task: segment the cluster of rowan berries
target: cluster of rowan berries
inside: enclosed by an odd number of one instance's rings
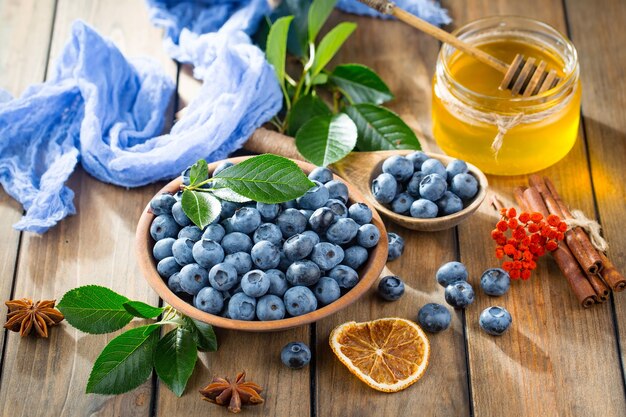
[[[498,259],[510,258],[504,261],[501,268],[507,271],[512,279],[529,279],[532,271],[537,267],[537,261],[539,257],[558,248],[558,242],[563,240],[567,225],[558,216],[550,214],[546,218],[540,213],[535,212],[531,213],[523,212],[517,216],[516,208],[500,209],[501,220],[496,224],[496,228],[490,233],[496,244],[495,254]]]

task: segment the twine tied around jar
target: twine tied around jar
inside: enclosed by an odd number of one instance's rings
[[[590,219],[580,210],[573,210],[571,214],[573,218],[564,220],[568,227],[568,230],[578,227],[582,228],[588,235],[592,245],[599,251],[605,253],[608,249],[608,244],[601,234],[601,226],[597,221]]]

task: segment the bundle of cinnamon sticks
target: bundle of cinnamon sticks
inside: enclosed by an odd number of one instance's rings
[[[587,233],[580,227],[572,227],[565,234],[565,238],[551,255],[568,281],[575,295],[583,307],[587,308],[597,303],[602,303],[608,299],[611,291],[618,292],[626,290],[626,278],[618,271],[605,254],[599,251],[593,246]],[[527,211],[539,212],[546,217],[550,214],[558,215],[562,220],[573,219],[573,215],[556,190],[552,182],[549,178],[533,175],[529,179],[529,187],[519,187],[515,189],[515,197],[521,209]]]

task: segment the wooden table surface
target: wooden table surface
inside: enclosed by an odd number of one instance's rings
[[[153,378],[134,391],[120,396],[85,395],[84,390],[93,361],[113,335],[88,336],[65,324],[52,330],[50,339],[20,338],[17,333],[0,332],[0,404],[3,416],[184,416],[227,415],[226,410],[199,400],[198,390],[214,375],[231,375],[242,369],[266,389],[266,405],[244,410],[246,415],[285,416],[374,416],[386,415],[481,416],[626,416],[624,364],[626,357],[626,293],[618,294],[606,303],[583,311],[551,258],[542,261],[530,282],[515,282],[507,295],[495,301],[481,294],[467,311],[454,311],[451,329],[430,338],[432,348],[431,365],[423,379],[402,393],[390,394],[375,392],[352,376],[330,351],[327,340],[330,330],[341,322],[395,316],[416,319],[417,310],[426,302],[443,302],[443,292],[433,278],[437,267],[446,261],[461,260],[468,266],[472,283],[477,286],[481,271],[496,264],[489,235],[496,215],[486,203],[476,215],[456,229],[435,233],[415,233],[390,224],[388,228],[406,238],[405,255],[387,266],[409,284],[405,296],[397,303],[381,303],[372,291],[348,309],[313,325],[270,335],[218,330],[219,352],[202,355],[183,398],[177,398]],[[547,22],[572,38],[579,52],[583,86],[583,117],[577,144],[564,160],[543,172],[553,178],[567,202],[601,221],[611,246],[610,255],[621,270],[626,271],[624,220],[626,216],[626,31],[626,1],[620,0],[593,2],[586,0],[445,0],[456,26],[487,15],[508,14],[529,16]],[[85,284],[102,284],[133,298],[157,305],[159,299],[140,275],[133,254],[134,229],[141,211],[160,184],[128,190],[98,182],[79,169],[70,179],[78,211],[41,237],[15,231],[11,225],[21,217],[21,207],[4,193],[0,193],[0,299],[28,297],[35,299],[60,298],[68,289]],[[144,0],[0,0],[0,87],[19,95],[28,84],[45,81],[69,34],[72,20],[83,19],[111,39],[129,56],[148,55],[158,59],[178,84],[180,108],[198,92],[199,83],[163,53],[161,33],[150,24]],[[436,41],[398,22],[387,22],[335,12],[332,21],[351,20],[360,25],[335,62],[360,62],[376,69],[398,97],[390,104],[420,135],[425,149],[436,150],[430,122],[431,78],[439,45]],[[513,326],[503,337],[490,337],[480,330],[477,322],[480,311],[496,302],[512,312]],[[314,348],[314,359],[308,368],[294,372],[281,365],[278,356],[282,346],[292,340],[303,340]],[[491,189],[510,203],[512,187],[525,183],[526,177],[489,177]]]

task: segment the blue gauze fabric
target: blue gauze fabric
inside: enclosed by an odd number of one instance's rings
[[[451,19],[448,15],[446,10],[440,7],[439,3],[432,0],[394,0],[394,3],[399,7],[435,25],[442,25],[450,23]],[[382,14],[356,0],[338,0],[336,7],[343,11],[356,14],[388,19],[392,18],[392,16]]]

